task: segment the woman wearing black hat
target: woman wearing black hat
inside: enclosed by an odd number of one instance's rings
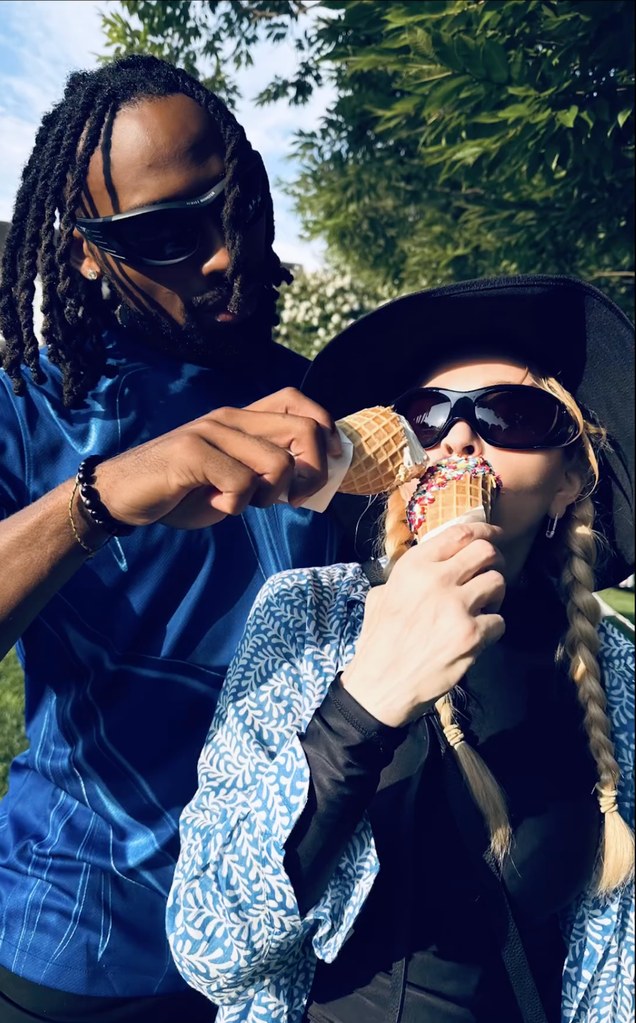
[[[632,570],[633,332],[625,316],[596,289],[565,277],[528,277],[471,282],[400,298],[352,325],[317,357],[303,388],[338,417],[362,407],[394,403],[415,428],[432,462],[453,455],[482,455],[504,480],[493,522],[456,526],[416,547],[404,530],[405,493],[390,495],[385,522],[386,584],[370,590],[369,574],[358,564],[280,574],[262,589],[227,680],[199,766],[199,789],[181,818],[182,849],[168,908],[168,927],[174,959],[187,981],[220,1005],[222,1023],[398,1023],[622,1022],[632,1018],[633,906],[628,886],[633,870],[632,795],[633,644],[601,616],[593,591],[621,580]],[[546,402],[555,413],[546,424]]]

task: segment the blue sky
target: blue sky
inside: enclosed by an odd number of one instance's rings
[[[74,69],[95,67],[98,53],[104,52],[99,13],[110,5],[89,0],[4,0],[1,4],[0,33],[0,220],[9,220],[22,168],[30,152],[38,125],[43,113],[61,97],[67,75]],[[254,108],[249,101],[269,79],[274,71],[281,74],[292,62],[291,49],[262,45],[255,57],[255,65],[240,77],[243,99],[235,110],[253,146],[261,152],[270,176],[276,216],[276,248],[282,260],[299,263],[312,270],[324,263],[323,248],[319,243],[308,243],[300,238],[301,227],[276,182],[293,178],[294,164],[287,160],[292,132],[300,127],[306,130],[314,125],[330,99],[330,90],[325,88],[304,108],[289,107],[283,101],[265,108]]]

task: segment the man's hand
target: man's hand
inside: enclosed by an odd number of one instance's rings
[[[103,502],[113,517],[128,524],[141,525],[159,521],[178,528],[201,528],[215,523],[227,515],[237,515],[249,504],[259,507],[269,506],[283,495],[293,504],[299,504],[322,486],[326,478],[326,453],[340,455],[340,441],[332,419],[325,410],[293,388],[286,388],[243,409],[219,408],[183,426],[100,464],[96,471],[96,486]]]

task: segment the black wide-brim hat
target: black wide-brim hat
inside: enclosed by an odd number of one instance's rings
[[[634,561],[633,492],[634,462],[634,327],[624,313],[597,288],[568,276],[532,275],[469,281],[406,295],[382,306],[347,327],[316,356],[303,381],[302,391],[325,407],[336,419],[365,407],[389,404],[443,362],[487,353],[517,359],[557,378],[577,401],[585,414],[607,428],[609,447],[601,456],[599,485],[594,494],[597,528],[608,542],[597,563],[596,582],[598,590],[615,584],[632,574]]]

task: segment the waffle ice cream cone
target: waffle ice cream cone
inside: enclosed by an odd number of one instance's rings
[[[415,477],[419,477],[428,459],[407,421],[389,407],[376,406],[362,410],[337,421],[336,426],[353,444],[352,460],[346,473],[338,488],[339,492],[362,495],[372,495],[392,490],[398,485]]]
[[[429,467],[423,476],[407,506],[407,521],[410,529],[419,541],[456,521],[484,520],[490,523],[493,504],[497,492],[501,485],[501,481],[487,461],[480,457],[449,458]]]

